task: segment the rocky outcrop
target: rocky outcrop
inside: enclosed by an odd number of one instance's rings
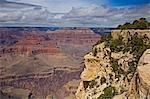
[[[137,71],[132,80],[129,92],[130,96],[131,99],[134,97],[136,99],[136,98],[141,99],[149,99],[150,97],[150,60],[149,62],[150,58],[150,49],[147,49],[144,53],[140,59],[138,64]]]
[[[105,93],[102,91],[110,86],[114,86],[118,93],[123,93],[120,91],[124,90],[128,90],[129,86],[129,83],[127,79],[124,74],[120,74],[116,71],[112,69],[116,68],[117,67],[112,67],[111,60],[112,57],[114,60],[119,59],[117,63],[113,63],[116,64],[122,64],[122,71],[127,72],[129,67],[128,65],[128,61],[132,59],[133,57],[134,56],[128,53],[123,54],[122,52],[120,53],[111,53],[111,56],[109,56],[110,51],[111,50],[103,47],[102,47],[104,43],[103,42],[100,46],[99,44],[100,49],[104,49],[99,53],[97,53],[97,57],[94,57],[92,53],[89,54],[85,56],[85,66],[86,66],[84,70],[81,75],[81,79],[84,80],[80,83],[82,87],[79,87],[78,92],[77,90],[77,95],[78,99],[89,99],[87,98],[93,99],[98,98],[101,94]],[[80,89],[82,93],[86,93],[80,96]],[[126,75],[130,77],[127,78],[131,79],[130,76],[131,74]],[[87,83],[88,87],[85,87]],[[120,57],[117,57],[118,56]]]
[[[113,37],[108,37],[103,39],[96,44],[93,48],[91,52],[84,57],[85,61],[84,60],[85,66],[84,71],[81,73],[80,78],[81,76],[81,81],[76,94],[77,99],[103,99],[107,98],[114,99],[148,99],[150,98],[149,91],[150,90],[149,85],[150,84],[149,79],[150,78],[149,71],[150,73],[149,66],[150,55],[149,52],[150,50],[145,51],[148,47],[149,49],[150,43],[149,38],[150,34],[149,30],[120,30],[119,30],[112,31],[111,36]],[[140,41],[140,43],[139,44],[136,40]],[[142,35],[139,33],[143,33]]]

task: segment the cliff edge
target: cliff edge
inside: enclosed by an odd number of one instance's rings
[[[76,94],[77,99],[107,99],[105,98],[112,99],[150,99],[150,60],[150,30],[113,30],[110,35],[104,37],[94,45],[92,51],[86,55],[84,56],[85,62],[85,66],[84,70],[81,74],[81,81],[77,91]]]

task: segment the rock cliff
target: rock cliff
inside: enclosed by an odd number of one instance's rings
[[[136,74],[135,73],[133,80],[132,78],[132,83],[129,92],[130,93],[132,97],[131,97],[131,99],[132,99],[132,98],[134,96],[135,98],[136,99],[137,96],[139,99],[150,99],[150,49],[147,49],[142,56],[139,61]],[[132,94],[134,95],[132,96]]]
[[[150,86],[149,88],[150,82],[150,68],[149,70],[150,62],[150,30],[113,30],[111,34],[106,37],[103,38],[95,44],[91,52],[84,56],[85,62],[84,60],[85,66],[84,70],[81,74],[81,81],[77,91],[76,94],[77,99],[107,99],[105,98],[112,99],[150,99]]]

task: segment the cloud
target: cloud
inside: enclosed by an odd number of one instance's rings
[[[150,4],[146,4],[148,5],[131,6],[123,7],[117,7],[101,6],[94,6],[86,7],[74,8],[73,7],[71,11],[65,14],[63,18],[71,22],[72,21],[76,21],[81,24],[87,26],[85,25],[102,26],[117,26],[117,25],[125,22],[129,22],[137,18],[144,17],[149,19],[150,17]]]
[[[92,4],[88,1],[92,1],[90,0],[66,0],[68,1],[64,0],[7,0],[10,1],[24,3],[26,3],[36,5],[40,5],[45,7],[51,12],[56,13],[60,12],[59,13],[69,12],[67,11],[71,10],[72,7],[78,7],[85,6],[89,6]],[[103,0],[99,0],[101,1]]]
[[[103,5],[95,5],[79,7],[71,7],[73,8],[69,11],[64,13],[54,13],[50,12],[47,8],[39,5],[30,4],[26,3],[20,3],[12,2],[4,0],[3,1],[1,0],[0,3],[0,26],[5,26],[9,25],[14,26],[12,25],[25,26],[23,25],[30,26],[73,26],[71,27],[75,26],[79,27],[80,26],[85,27],[90,26],[88,27],[100,26],[98,27],[107,26],[113,27],[111,26],[116,26],[125,22],[129,22],[137,18],[144,17],[150,19],[150,4],[141,5],[137,6],[130,6],[118,7],[114,7]],[[41,0],[37,0],[37,2],[41,2]],[[62,0],[56,0],[58,2]],[[47,1],[52,1],[50,0],[44,0]],[[21,1],[19,0],[14,0],[17,1]],[[30,1],[34,1],[36,0],[32,0]],[[76,0],[78,1],[80,0]]]
[[[50,13],[49,12],[47,9],[41,6],[38,6],[29,4],[19,3],[9,2],[3,1],[3,3],[0,3],[0,22],[10,22],[8,21],[13,22],[25,22],[23,21],[29,22],[34,21],[32,22],[37,21],[37,22],[40,21],[44,21],[51,17],[52,17],[54,16]]]
[[[65,14],[65,17],[68,18],[84,17],[91,17],[102,16],[106,14],[107,14],[108,8],[103,7],[105,6],[100,6],[98,7],[94,5],[87,7],[73,8],[72,9],[70,12]]]

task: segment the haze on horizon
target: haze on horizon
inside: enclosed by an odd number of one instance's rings
[[[68,27],[114,27],[125,22],[130,22],[134,20],[139,18],[144,17],[150,20],[150,1],[148,0],[128,0],[124,1],[120,0],[68,0],[66,3],[66,0],[0,0],[0,27],[11,26],[30,26],[34,27],[34,26],[38,27],[47,26]]]

